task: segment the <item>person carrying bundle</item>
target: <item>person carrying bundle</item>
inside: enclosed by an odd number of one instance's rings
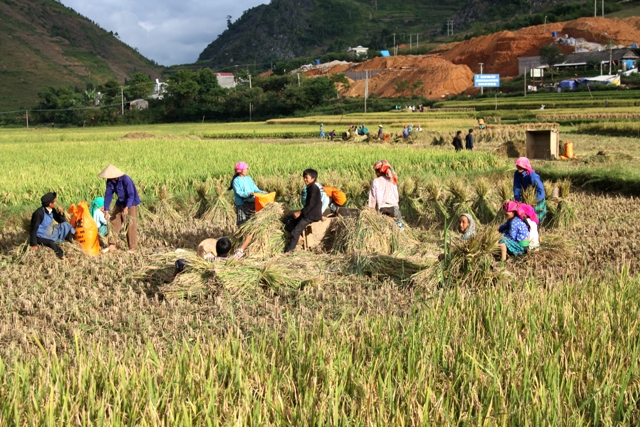
[[[306,188],[306,197],[304,207],[299,211],[294,211],[293,216],[294,220],[286,225],[285,229],[291,233],[291,237],[289,242],[285,249],[285,254],[294,251],[302,233],[309,224],[322,220],[322,201],[320,188],[316,184],[318,173],[313,169],[307,169],[303,171],[303,178]]]
[[[254,194],[259,193],[266,194],[266,192],[258,188],[251,177],[248,176],[248,165],[244,162],[238,162],[234,167],[235,172],[230,185],[229,190],[233,190],[236,213],[237,227],[243,224],[255,214],[255,199]]]
[[[371,183],[368,205],[370,208],[374,208],[383,214],[391,217],[395,219],[398,226],[401,230],[404,230],[404,226],[399,208],[399,195],[397,185],[397,175],[387,160],[380,160],[374,164],[373,168],[377,176]]]
[[[59,259],[64,259],[64,253],[56,243],[64,241],[73,242],[72,237],[75,233],[74,229],[66,219],[62,207],[57,206],[57,196],[55,192],[49,192],[41,197],[41,204],[43,205],[32,214],[30,232],[30,251],[36,251],[39,245],[46,246],[53,250]],[[55,220],[58,225],[53,225]]]
[[[508,254],[514,256],[524,255],[526,250],[530,244],[530,232],[529,227],[526,222],[521,219],[518,215],[519,204],[514,201],[508,201],[503,206],[503,211],[508,220],[497,229],[502,235],[498,245],[501,252],[501,260],[505,261]]]
[[[112,164],[109,164],[97,177],[106,179],[106,187],[104,199],[104,217],[111,222],[114,233],[109,239],[109,245],[107,250],[111,251],[116,249],[116,239],[123,225],[127,223],[127,238],[129,249],[129,253],[133,253],[137,244],[137,238],[138,206],[141,202],[136,188],[131,178]],[[113,211],[109,211],[114,194],[117,198]]]
[[[534,208],[536,214],[539,221],[543,221],[546,215],[547,210],[545,189],[539,175],[534,171],[528,158],[524,157],[520,157],[515,162],[517,170],[514,173],[514,183],[513,185],[514,199],[519,202],[523,202],[523,192],[528,188],[532,186],[535,188],[537,202]]]

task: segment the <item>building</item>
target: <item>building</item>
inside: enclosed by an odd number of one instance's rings
[[[136,99],[126,103],[125,106],[127,110],[131,110],[135,109],[139,110],[148,109],[149,105],[148,101],[144,99]]]
[[[218,83],[221,87],[226,89],[231,88],[235,88],[237,83],[235,79],[234,73],[230,73],[226,72],[228,73],[215,73]]]
[[[633,51],[627,48],[619,49],[597,51],[585,52],[576,52],[566,55],[565,59],[562,63],[554,64],[554,67],[562,68],[563,67],[570,67],[585,66],[591,64],[604,64],[608,65],[611,60],[615,64],[621,64],[621,60],[626,64],[626,69],[634,68],[636,62],[639,58]],[[547,64],[542,64],[539,55],[532,57],[526,57],[518,58],[519,71],[519,75],[524,74],[525,70],[529,70],[535,68],[547,68]]]
[[[346,53],[350,53],[357,56],[362,56],[360,55],[366,56],[368,52],[368,48],[359,45],[359,46],[351,48],[350,46]]]

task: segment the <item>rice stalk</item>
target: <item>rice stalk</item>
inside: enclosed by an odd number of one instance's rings
[[[472,210],[470,205],[471,195],[468,189],[468,185],[466,182],[459,180],[452,180],[449,185],[449,191],[451,194],[447,202],[449,210],[449,218],[458,218],[461,214],[471,212]],[[452,221],[452,226],[455,226],[454,221]]]
[[[488,181],[485,179],[480,179],[476,181],[474,186],[477,198],[471,208],[476,218],[483,224],[487,224],[493,221],[496,217],[496,212],[489,200],[491,188]]]
[[[565,200],[559,200],[557,207],[553,210],[551,218],[549,221],[549,226],[556,229],[565,230],[572,228],[576,224],[578,220],[574,210],[572,206]]]
[[[536,188],[533,186],[531,186],[527,188],[522,192],[522,200],[524,203],[534,207],[536,206],[537,202]]]
[[[351,258],[351,264],[356,274],[365,275],[379,280],[389,278],[405,283],[414,275],[425,268],[425,266],[406,259],[387,255],[358,255]]]
[[[513,189],[512,185],[508,182],[504,180],[498,188],[498,193],[501,203],[503,203],[513,199]]]
[[[571,180],[567,179],[564,179],[558,182],[559,194],[561,198],[565,198],[569,196],[572,184]]]
[[[250,235],[252,239],[248,249],[250,255],[265,258],[271,257],[276,254],[283,252],[286,243],[283,228],[282,219],[284,215],[284,209],[281,203],[274,202],[267,205],[239,228],[234,235],[233,239],[237,243],[241,243]]]

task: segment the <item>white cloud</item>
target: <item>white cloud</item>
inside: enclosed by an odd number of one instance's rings
[[[163,65],[171,65],[195,62],[204,48],[226,29],[227,15],[231,15],[234,22],[247,9],[268,2],[268,0],[237,0],[233,1],[209,0],[138,0],[134,2],[127,0],[61,0],[62,3],[97,23],[104,29],[118,33],[122,41],[139,50],[145,56]]]

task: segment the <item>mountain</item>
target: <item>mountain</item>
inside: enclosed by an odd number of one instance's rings
[[[424,43],[427,37],[446,33],[447,20],[453,20],[455,33],[471,34],[477,21],[492,30],[517,20],[519,26],[534,25],[542,22],[544,15],[536,12],[550,13],[549,23],[563,18],[562,13],[573,13],[572,19],[584,15],[585,2],[567,4],[560,0],[324,0],[271,0],[270,4],[257,6],[246,11],[234,23],[229,20],[227,29],[200,54],[198,63],[217,69],[254,65],[259,69],[268,69],[272,62],[291,59],[296,57],[318,55],[328,52],[344,52],[350,46],[364,45],[374,50],[392,49],[395,32],[396,44],[408,44],[417,40]],[[562,6],[560,15],[553,12]]]
[[[101,83],[111,78],[123,82],[136,72],[142,72],[154,79],[160,75],[162,68],[119,40],[117,35],[100,28],[96,24],[54,0],[0,0],[0,111],[14,110],[30,107],[36,102],[38,92],[48,86],[74,85],[84,89],[87,83]]]

